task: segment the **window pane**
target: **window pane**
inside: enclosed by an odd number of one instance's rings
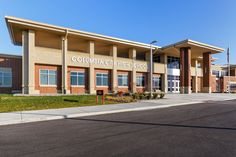
[[[40,84],[43,85],[48,85],[48,76],[44,74],[41,74],[40,77]]]
[[[49,70],[49,75],[56,75],[56,71],[54,70]]]
[[[71,72],[71,75],[76,76],[77,74],[77,72]]]
[[[96,85],[101,86],[102,85],[101,80],[100,76],[99,78],[98,76],[96,79]]]
[[[78,77],[78,85],[84,85],[84,74],[82,73],[80,73]]]
[[[108,85],[108,78],[106,77],[104,78],[103,79],[103,85],[106,86]]]
[[[49,75],[49,85],[56,85],[56,75]]]
[[[3,85],[6,86],[11,86],[12,82],[12,78],[10,77],[4,77],[3,80]]]
[[[47,74],[48,72],[48,70],[40,70],[40,74]]]
[[[75,76],[71,76],[71,85],[77,85],[77,77]]]
[[[118,86],[122,86],[122,78],[120,77],[118,77]]]

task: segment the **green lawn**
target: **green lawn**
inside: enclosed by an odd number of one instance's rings
[[[21,110],[37,110],[46,109],[61,108],[74,107],[85,106],[89,106],[96,105],[96,97],[95,95],[91,95],[67,96],[20,96],[4,95],[0,95],[0,112],[23,111]],[[105,101],[105,104],[113,104],[118,102],[113,101],[109,100],[111,101]]]

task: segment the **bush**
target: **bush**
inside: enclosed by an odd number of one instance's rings
[[[141,100],[145,99],[145,94],[143,93],[139,93],[139,99]]]
[[[130,96],[115,97],[113,96],[106,96],[106,98],[105,99],[109,101],[113,101],[121,103],[126,103],[133,102],[136,100],[134,99]]]
[[[158,93],[153,93],[153,99],[157,99],[158,97]]]
[[[139,94],[137,93],[133,93],[135,94],[132,94],[133,99],[139,99]]]
[[[164,98],[165,94],[166,93],[161,92],[163,93],[160,93],[160,97],[161,99]]]

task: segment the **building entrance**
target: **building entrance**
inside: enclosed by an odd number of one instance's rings
[[[180,91],[180,77],[179,76],[169,75],[168,76],[168,92],[173,93],[179,93]]]

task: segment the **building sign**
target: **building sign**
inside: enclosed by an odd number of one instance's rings
[[[133,63],[122,61],[113,62],[113,60],[105,59],[92,58],[86,57],[78,57],[74,56],[70,59],[74,62],[81,63],[93,64],[96,65],[100,65],[112,67],[114,66],[121,67],[132,68],[134,67],[136,69],[146,69],[147,67],[147,65],[145,64],[137,63]]]

